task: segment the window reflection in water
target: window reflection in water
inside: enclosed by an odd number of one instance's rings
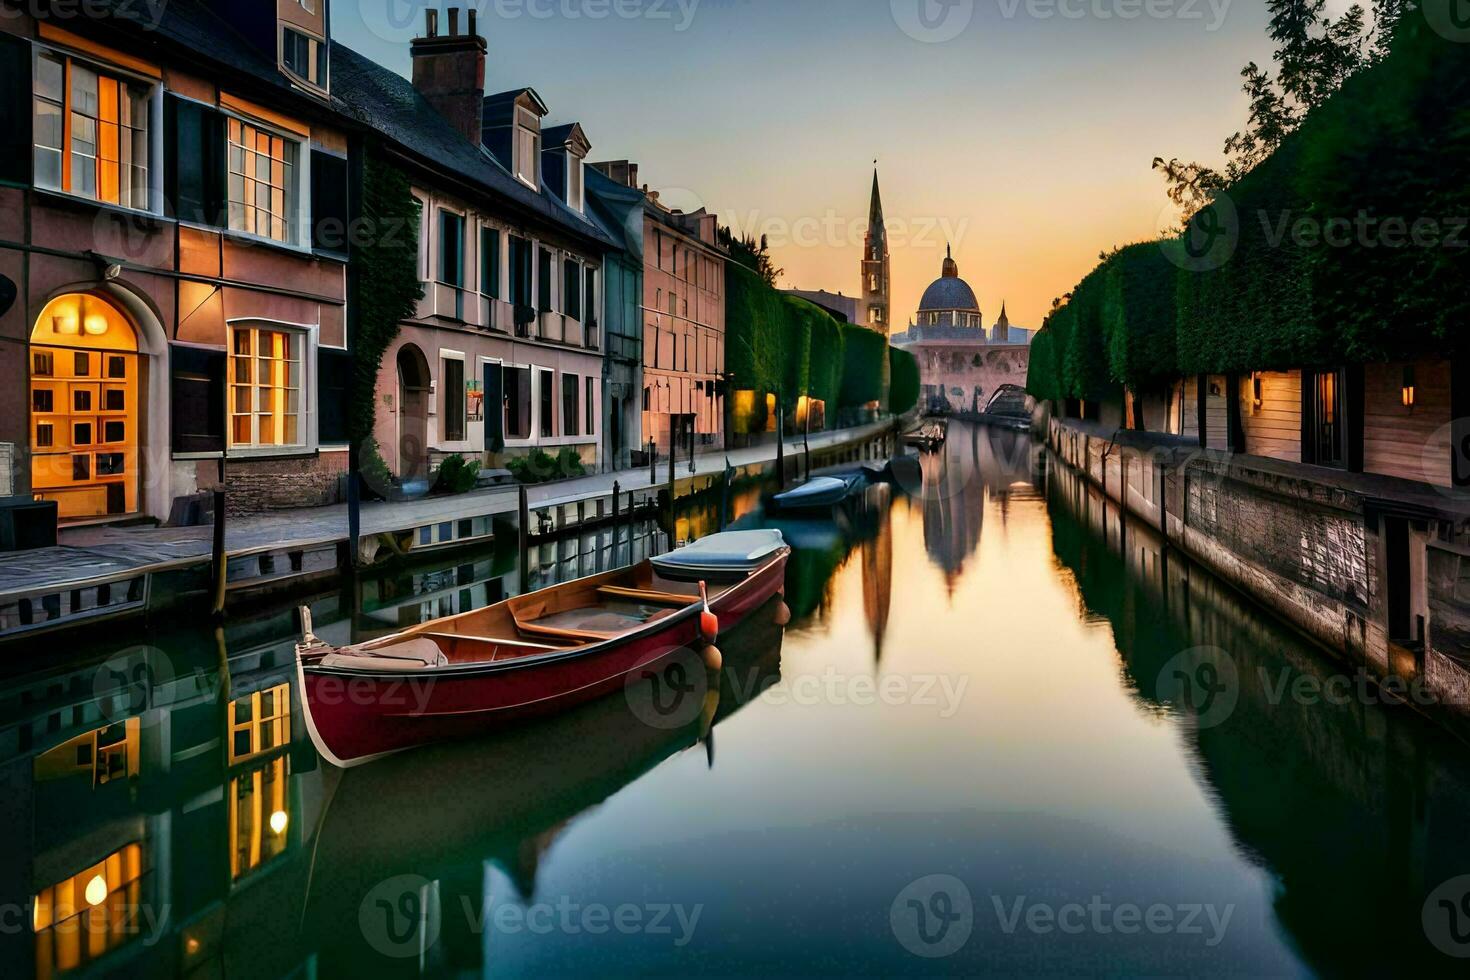
[[[34,765],[34,777],[38,782],[84,775],[90,778],[94,788],[118,779],[136,777],[139,771],[139,719],[133,718],[122,723],[100,728],[69,740],[47,751],[36,758]]]
[[[287,756],[281,755],[265,765],[232,777],[228,788],[231,877],[235,882],[286,851],[289,820],[287,794]]]
[[[142,846],[132,842],[94,865],[62,881],[41,890],[33,901],[33,925],[36,936],[36,976],[42,980],[86,965],[144,934],[144,924],[139,920],[143,867]]]

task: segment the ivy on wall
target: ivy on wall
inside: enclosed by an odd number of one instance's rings
[[[362,241],[354,243],[350,261],[352,301],[356,316],[352,338],[353,367],[349,392],[348,431],[353,445],[359,446],[362,469],[386,474],[374,437],[377,380],[383,356],[399,333],[400,322],[413,316],[423,291],[417,275],[420,214],[406,175],[384,159],[379,152],[369,149],[363,156],[359,224]]]

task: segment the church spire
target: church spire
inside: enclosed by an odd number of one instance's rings
[[[946,251],[946,257],[942,266],[942,278],[958,278],[959,274],[957,264],[952,256],[952,248],[947,242]]]
[[[884,229],[884,221],[878,173],[875,160],[875,165],[870,203],[869,234],[875,235]]]

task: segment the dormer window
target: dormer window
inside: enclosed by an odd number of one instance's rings
[[[514,142],[514,169],[516,177],[533,188],[539,188],[540,126],[540,120],[534,113],[524,108],[517,108]]]
[[[281,64],[284,69],[301,81],[323,90],[327,90],[328,66],[328,48],[325,42],[298,29],[284,25],[282,32]]]
[[[567,169],[567,203],[573,209],[579,212],[584,211],[584,197],[583,164],[582,160],[573,155],[569,155]]]

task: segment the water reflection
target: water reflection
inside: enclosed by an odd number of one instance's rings
[[[1239,974],[1449,972],[1419,924],[1425,898],[1441,881],[1470,871],[1470,776],[1464,747],[1403,711],[1362,704],[1305,704],[1277,693],[1299,676],[1323,680],[1333,665],[1138,528],[1023,437],[955,424],[945,450],[826,518],[777,521],[795,547],[785,591],[794,619],[783,631],[773,606],[721,639],[727,667],[675,724],[652,724],[639,706],[695,676],[660,677],[661,691],[609,698],[547,722],[471,743],[430,748],[345,773],[321,764],[306,737],[295,687],[292,611],[270,610],[216,632],[158,630],[144,645],[97,649],[89,662],[11,679],[0,690],[0,808],[11,845],[0,852],[0,907],[24,912],[0,930],[6,976],[110,974],[298,976],[770,973],[1158,973]],[[497,600],[519,587],[515,556],[493,551],[401,567],[313,599],[317,630],[336,644],[357,641]],[[1204,903],[1234,911],[1217,947],[1185,935],[1006,931],[994,904],[1091,902]],[[897,895],[935,872],[965,883],[974,935],[947,960],[926,960],[905,947],[889,917]],[[701,910],[687,946],[652,931],[496,929],[493,912],[563,907]],[[665,546],[668,530],[647,522],[536,548],[532,584],[583,574]],[[1181,651],[1224,651],[1239,680],[1229,715],[1208,719],[1169,682]],[[682,503],[673,530],[677,538],[764,522],[761,484],[740,483]],[[951,695],[936,706],[917,695],[925,684]],[[906,696],[857,698],[902,683]]]

